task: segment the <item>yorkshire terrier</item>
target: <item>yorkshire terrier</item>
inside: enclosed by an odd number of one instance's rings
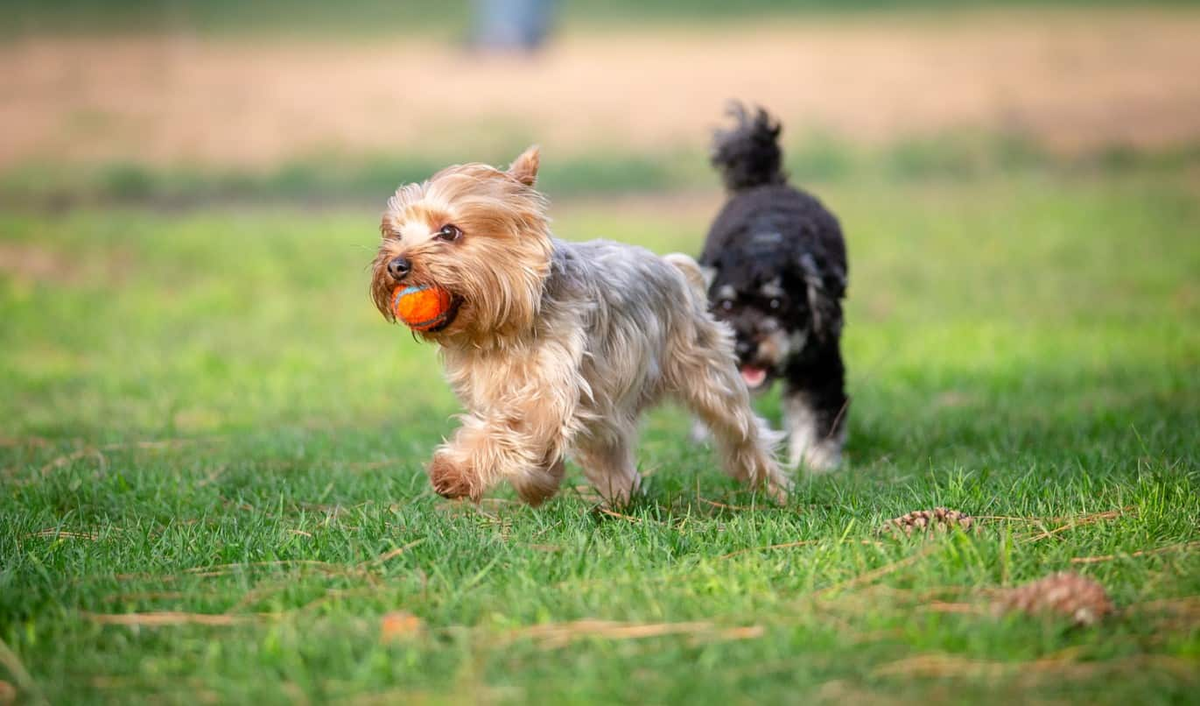
[[[556,494],[563,477],[565,457],[572,456],[608,503],[623,504],[638,490],[641,482],[634,455],[640,413],[666,396],[680,401],[709,426],[716,440],[726,473],[781,500],[790,484],[774,457],[774,435],[753,412],[746,386],[739,375],[732,334],[708,312],[703,276],[696,262],[686,255],[658,256],[642,248],[599,240],[569,244],[550,234],[545,199],[534,187],[539,163],[538,149],[530,147],[506,171],[476,163],[447,167],[424,182],[405,185],[389,200],[381,224],[382,241],[373,265],[371,296],[386,320],[395,321],[390,299],[396,286],[439,286],[450,293],[451,305],[436,327],[416,334],[438,345],[448,381],[467,410],[454,436],[437,449],[427,469],[434,490],[444,497],[477,500],[496,483],[507,480],[525,502],[536,506]]]
[[[790,185],[781,166],[780,125],[761,109],[751,116],[737,103],[730,109],[737,122],[732,129],[716,133],[711,160],[722,176],[729,197],[712,224],[700,260],[708,282],[708,293],[714,314],[733,328],[742,376],[753,392],[766,391],[777,378],[783,381],[782,402],[790,465],[803,463],[811,470],[826,470],[840,464],[849,401],[844,388],[845,371],[840,351],[840,336],[843,322],[842,303],[847,287],[847,251],[838,219],[813,196]]]

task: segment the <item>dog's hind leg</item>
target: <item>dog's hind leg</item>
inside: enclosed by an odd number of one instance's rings
[[[711,431],[726,472],[736,479],[766,491],[777,500],[785,499],[790,482],[773,455],[778,436],[752,410],[749,393],[738,372],[729,331],[704,314],[694,319],[686,334],[676,336],[664,367],[667,386]]]
[[[625,505],[640,488],[641,478],[637,471],[633,451],[635,429],[604,429],[599,435],[581,436],[576,440],[577,458],[587,478],[592,484],[611,505],[618,506]]]

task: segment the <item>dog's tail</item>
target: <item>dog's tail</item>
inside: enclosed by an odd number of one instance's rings
[[[672,253],[662,257],[665,261],[677,268],[683,275],[695,300],[706,307],[707,285],[703,272],[697,262],[690,256],[680,253]]]
[[[729,130],[717,130],[714,135],[710,161],[719,172],[728,191],[737,191],[767,184],[784,183],[787,175],[781,169],[782,155],[778,140],[781,129],[780,123],[759,106],[751,116],[740,102],[730,102],[727,113],[736,119],[737,124]]]

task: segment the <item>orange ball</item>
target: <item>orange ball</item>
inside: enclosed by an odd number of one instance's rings
[[[397,286],[393,292],[392,309],[396,317],[411,328],[418,331],[427,331],[442,323],[451,305],[451,296],[447,290],[434,286]]]

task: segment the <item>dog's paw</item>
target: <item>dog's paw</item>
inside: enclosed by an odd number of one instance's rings
[[[788,468],[797,469],[803,468],[811,473],[823,473],[837,470],[842,464],[843,435],[832,438],[826,438],[814,441],[810,436],[793,434],[789,439],[788,446]]]
[[[428,474],[435,492],[444,497],[452,499],[468,498],[476,502],[480,500],[482,493],[475,475],[472,470],[457,462],[447,452],[437,452],[428,466]]]
[[[787,505],[789,498],[789,490],[786,485],[774,482],[770,482],[766,484],[764,489],[766,494],[775,505],[783,506]]]
[[[804,448],[800,456],[803,466],[811,472],[816,473],[824,473],[837,470],[842,465],[842,446],[840,442],[832,440],[827,440]]]
[[[544,468],[535,470],[510,478],[511,483],[521,498],[532,507],[538,507],[557,493],[565,471],[564,461],[560,459]]]

